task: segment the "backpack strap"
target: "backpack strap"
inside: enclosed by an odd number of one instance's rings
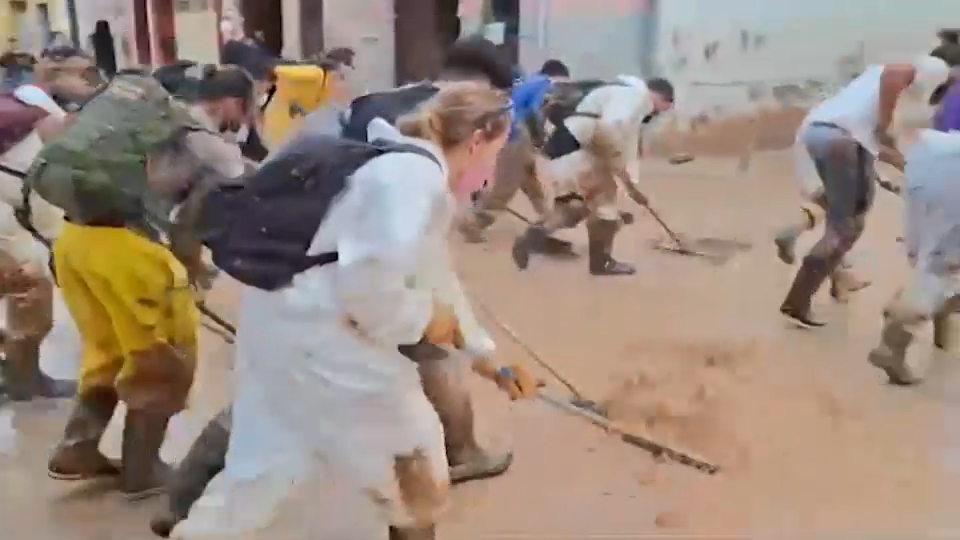
[[[442,170],[442,166],[440,162],[433,153],[415,144],[403,143],[399,143],[382,138],[378,138],[370,142],[371,145],[377,148],[380,152],[374,157],[378,157],[390,153],[408,153],[415,154],[426,157],[436,164]],[[296,273],[299,273],[315,266],[322,266],[339,261],[339,253],[335,252],[325,252],[314,255],[306,255],[299,264],[295,266]]]

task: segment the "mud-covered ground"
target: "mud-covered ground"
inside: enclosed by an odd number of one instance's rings
[[[538,402],[510,404],[484,381],[474,383],[480,427],[490,445],[515,449],[515,465],[505,477],[455,488],[455,506],[440,530],[441,538],[631,538],[657,534],[754,535],[758,537],[912,537],[959,534],[960,519],[950,506],[958,494],[960,358],[932,351],[925,333],[913,351],[914,360],[931,363],[928,383],[915,389],[891,388],[865,360],[878,337],[882,307],[897,287],[905,265],[898,245],[900,201],[882,192],[855,258],[858,270],[875,283],[841,307],[823,292],[815,305],[832,323],[817,333],[790,329],[776,311],[794,272],[775,259],[770,239],[778,226],[795,215],[797,201],[787,152],[758,154],[748,175],[737,173],[734,160],[708,157],[677,167],[656,160],[645,165],[645,188],[669,225],[690,236],[738,239],[754,246],[722,267],[650,248],[663,234],[642,210],[635,211],[639,221],[618,237],[615,255],[638,266],[638,275],[627,278],[591,278],[586,271],[584,230],[565,233],[585,257],[560,262],[539,258],[522,274],[510,262],[509,245],[522,224],[507,214],[491,229],[487,245],[458,245],[457,262],[469,293],[593,399],[607,402],[622,423],[718,462],[725,469],[712,477],[670,462],[659,461],[575,417]],[[139,540],[151,537],[146,525],[157,501],[130,506],[105,490],[57,483],[46,478],[43,464],[65,418],[65,406],[28,405],[0,415],[0,525],[10,539]],[[377,538],[351,509],[350,498],[331,483],[309,488],[270,531],[257,537],[279,540],[317,538]],[[230,349],[208,334],[194,409],[174,428],[166,454],[175,458],[228,394]],[[521,349],[491,323],[490,328],[500,344],[500,361],[529,362]],[[229,315],[236,292],[226,285],[216,292],[213,304]],[[308,532],[294,519],[300,510],[322,519]],[[118,451],[119,431],[114,429],[104,442],[109,452]],[[529,214],[519,196],[513,207]],[[564,390],[543,373],[556,393]]]

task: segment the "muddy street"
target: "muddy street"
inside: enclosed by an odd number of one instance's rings
[[[656,159],[644,164],[644,189],[670,226],[692,237],[722,238],[750,243],[753,247],[721,266],[651,248],[664,234],[644,211],[620,204],[637,215],[637,222],[617,238],[615,255],[638,266],[637,276],[622,278],[591,278],[586,270],[584,231],[563,233],[584,256],[571,262],[535,258],[526,272],[515,270],[508,250],[522,223],[505,213],[491,229],[487,245],[466,245],[456,238],[458,267],[468,293],[592,398],[605,403],[616,420],[718,462],[724,469],[714,477],[653,457],[578,419],[539,402],[510,404],[488,382],[473,380],[481,431],[493,447],[513,447],[517,459],[504,477],[455,488],[454,509],[439,531],[442,538],[554,538],[619,537],[682,533],[762,537],[858,534],[949,535],[960,527],[960,517],[947,505],[960,493],[960,428],[955,424],[960,405],[960,353],[934,353],[926,332],[911,353],[915,361],[929,364],[926,384],[908,389],[889,387],[865,359],[878,338],[883,306],[898,286],[907,263],[896,240],[901,228],[900,200],[882,191],[853,259],[858,272],[874,284],[839,306],[822,291],[815,306],[832,324],[816,332],[790,329],[776,311],[795,271],[776,260],[771,240],[775,229],[798,210],[789,151],[758,154],[749,173],[739,174],[734,159],[706,158],[675,167]],[[45,462],[66,418],[66,404],[33,404],[0,408],[0,519],[8,538],[98,540],[152,539],[147,523],[159,501],[130,505],[99,485],[58,483],[46,478]],[[366,531],[334,479],[305,485],[275,525],[257,536],[277,540],[312,538],[376,538],[377,531]],[[205,331],[201,372],[190,410],[174,423],[164,456],[177,459],[230,393],[231,348]],[[500,361],[534,363],[484,315],[480,315],[498,341]],[[235,321],[236,288],[224,279],[209,301],[214,308]],[[120,425],[116,419],[104,442],[108,455],[119,454]],[[297,512],[323,516],[321,531],[299,527]],[[538,370],[556,393],[564,388]],[[518,196],[513,208],[531,213]],[[800,245],[805,250],[816,238],[817,230]]]

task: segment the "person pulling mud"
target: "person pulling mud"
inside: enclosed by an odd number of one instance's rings
[[[340,100],[335,98],[329,107],[321,107],[307,116],[299,136],[343,134],[346,139],[367,142],[367,126],[375,117],[394,122],[399,116],[412,110],[455,81],[475,81],[497,88],[508,89],[512,83],[509,65],[501,61],[495,45],[483,39],[465,39],[453,44],[438,82],[406,86],[390,91],[365,95],[352,101],[343,120]],[[512,462],[512,454],[490,455],[479,446],[474,433],[471,398],[465,387],[457,385],[451,387],[443,364],[429,363],[421,366],[423,387],[444,420],[457,418],[457,423],[446,427],[448,456],[451,466],[450,477],[454,484],[503,474]],[[171,478],[167,505],[152,519],[151,528],[158,536],[168,537],[176,525],[186,518],[208,484],[225,466],[234,414],[229,408],[215,416],[202,431]],[[347,95],[346,89],[332,91],[333,96]],[[267,467],[268,463],[260,463],[258,467]]]
[[[463,350],[472,356],[472,368],[516,399],[536,393],[537,381],[521,367],[497,368],[492,362],[494,343],[478,323],[452,269],[446,236],[458,201],[469,197],[492,167],[509,131],[509,99],[483,82],[450,83],[393,126],[378,118],[368,125],[369,144],[305,129],[286,144],[240,189],[212,193],[205,211],[210,236],[205,239],[219,267],[245,285],[242,290],[231,440],[223,472],[171,535],[189,538],[237,534],[266,525],[290,491],[291,481],[309,474],[317,457],[348,476],[383,516],[392,540],[435,539],[435,523],[446,504],[452,475],[490,472],[490,467],[504,468],[510,456],[487,456],[473,443],[472,416],[455,354],[444,346]],[[324,182],[303,182],[301,170],[325,171]]]
[[[776,242],[780,258],[786,262],[793,260],[793,244],[799,232],[810,227],[815,220],[811,216],[825,214],[826,225],[824,235],[805,257],[790,289],[780,308],[781,313],[798,326],[811,329],[825,325],[811,314],[811,299],[827,278],[833,277],[834,297],[842,298],[849,292],[865,285],[852,281],[843,262],[846,255],[860,237],[880,179],[873,166],[878,159],[903,171],[905,161],[890,131],[901,97],[907,89],[915,89],[926,97],[947,80],[951,69],[942,57],[922,56],[911,63],[876,65],[870,67],[835,94],[809,112],[798,131],[798,178],[807,186],[814,170],[823,185],[821,189],[807,190],[818,203],[806,208],[802,222],[777,236]]]
[[[945,91],[937,94],[940,101],[930,103],[938,106],[932,130],[922,130],[907,144],[905,175],[905,243],[911,270],[905,283],[885,308],[881,342],[868,356],[870,363],[883,370],[892,384],[909,385],[922,380],[906,362],[906,354],[916,332],[928,322],[932,321],[934,346],[942,350],[952,350],[957,343],[952,317],[960,308],[960,190],[954,179],[960,177],[960,79],[955,75],[944,85]],[[950,44],[952,51],[948,61],[955,67],[960,64],[960,46]]]
[[[517,267],[522,270],[527,268],[531,253],[542,250],[545,239],[556,230],[575,227],[582,221],[587,221],[590,274],[600,276],[632,275],[636,272],[633,266],[615,260],[612,256],[613,241],[623,222],[632,222],[632,214],[621,214],[617,208],[618,181],[622,183],[632,199],[644,207],[650,202],[637,188],[639,161],[638,149],[642,128],[655,117],[673,107],[674,88],[667,79],[653,78],[641,86],[601,81],[580,81],[556,84],[545,100],[545,116],[552,128],[542,151],[549,162],[549,177],[556,183],[553,208],[544,219],[528,228],[514,243],[512,254]]]
[[[960,311],[960,186],[955,182],[960,175],[960,131],[942,132],[924,129],[905,151],[905,243],[911,268],[906,282],[886,306],[880,344],[870,352],[868,358],[871,364],[883,370],[892,384],[907,385],[919,382],[920,378],[906,362],[906,353],[917,331],[928,322],[933,321],[933,339],[935,347],[948,351],[958,343],[950,320],[953,313]]]
[[[25,194],[35,193],[64,211],[66,221],[53,246],[55,276],[69,310],[77,324],[83,349],[76,402],[61,441],[48,462],[48,475],[55,479],[73,481],[108,476],[118,476],[120,490],[131,500],[150,496],[163,488],[168,469],[158,456],[170,417],[183,409],[193,378],[196,359],[198,317],[189,281],[201,267],[196,242],[190,237],[194,210],[208,183],[237,178],[246,171],[239,149],[220,138],[217,128],[225,122],[244,122],[250,110],[253,82],[238,70],[224,70],[205,79],[198,105],[191,108],[171,98],[155,79],[145,75],[119,75],[86,104],[41,151],[25,180]],[[120,399],[127,404],[120,464],[108,460],[97,447]],[[182,201],[174,223],[170,224],[171,209]],[[161,240],[170,238],[169,249]],[[33,218],[28,210],[23,219]]]
[[[484,231],[495,223],[495,211],[504,209],[519,189],[525,194],[540,220],[546,215],[548,208],[544,185],[551,183],[546,179],[547,171],[539,152],[544,142],[541,114],[543,102],[553,82],[569,80],[570,74],[567,66],[558,60],[553,59],[545,62],[539,74],[514,83],[511,96],[514,103],[513,122],[510,138],[498,160],[493,180],[486,188],[478,193],[474,204],[459,225],[459,230],[469,242],[478,243],[485,241]],[[545,253],[572,253],[572,244],[548,235],[543,246]]]

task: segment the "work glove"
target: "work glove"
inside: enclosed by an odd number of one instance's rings
[[[495,381],[499,389],[503,391],[509,396],[511,400],[524,399],[529,399],[535,397],[538,391],[540,385],[538,379],[531,374],[526,368],[518,364],[502,367],[496,372]]]
[[[472,370],[482,377],[492,381],[513,400],[531,398],[535,396],[542,383],[523,366],[515,364],[498,368],[488,358],[476,358],[472,365]]]
[[[423,337],[424,341],[438,346],[447,345],[452,345],[461,350],[464,346],[464,339],[461,332],[458,320],[451,305],[434,302],[432,316],[427,326],[424,330]]]

